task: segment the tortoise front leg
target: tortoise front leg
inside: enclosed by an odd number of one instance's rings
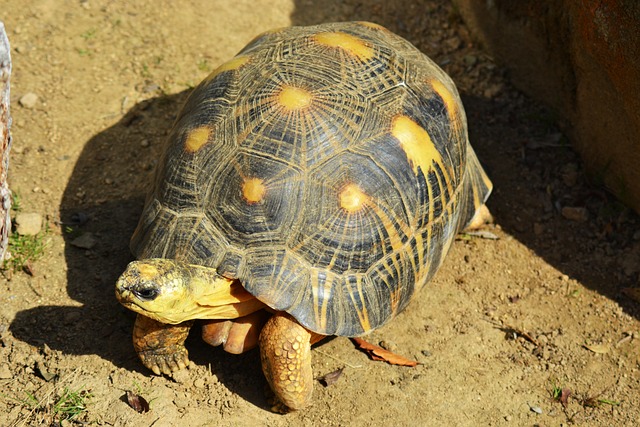
[[[259,340],[262,368],[267,381],[279,402],[294,410],[301,409],[309,405],[311,401],[313,389],[313,377],[311,359],[311,345],[324,337],[307,330],[288,314],[281,312],[275,314],[267,321],[260,334]],[[275,410],[282,409],[276,404]]]
[[[193,322],[191,321],[184,322],[176,325],[164,324],[140,314],[138,314],[135,322],[133,334],[133,341],[134,347],[143,364],[157,375],[164,374],[168,375],[174,372],[184,368],[189,364],[188,352],[184,344]]]
[[[204,341],[213,346],[223,345],[224,350],[229,353],[236,354],[241,354],[258,346],[259,335],[265,323],[272,314],[264,310],[260,310],[245,316],[230,320],[209,320],[204,322],[202,328],[202,337]]]

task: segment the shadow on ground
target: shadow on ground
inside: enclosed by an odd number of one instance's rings
[[[40,348],[44,345],[67,354],[95,354],[119,367],[152,375],[138,360],[131,343],[131,332],[135,316],[117,302],[114,296],[114,283],[132,257],[129,251],[128,244],[142,210],[147,185],[151,180],[160,149],[177,113],[189,91],[185,92],[170,96],[160,95],[133,106],[120,121],[91,138],[85,145],[64,194],[60,211],[63,224],[67,270],[67,291],[70,298],[82,304],[78,307],[60,306],[42,306],[19,312],[11,326],[11,331],[16,338]],[[193,363],[206,366],[211,364],[211,369],[228,388],[260,406],[265,404],[261,387],[255,387],[255,381],[263,381],[259,368],[259,358],[256,352],[233,357],[218,349],[210,348],[199,339],[199,327],[195,327],[187,343]]]

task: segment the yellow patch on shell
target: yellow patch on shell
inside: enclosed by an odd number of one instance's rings
[[[435,147],[427,131],[417,123],[407,116],[400,115],[393,118],[391,133],[400,143],[415,174],[419,173],[417,172],[420,167],[425,177],[431,168],[433,162],[442,164],[442,157]]]
[[[246,64],[249,60],[251,56],[243,55],[238,55],[227,62],[222,64],[207,76],[204,82],[208,82],[214,79],[215,77],[224,72],[227,71],[235,70]]]
[[[372,29],[379,30],[388,31],[388,29],[383,26],[376,23],[371,22],[367,21],[357,21],[356,24]]]
[[[283,85],[278,95],[277,100],[279,104],[287,110],[292,111],[304,109],[310,105],[313,99],[312,93],[305,89],[287,85]]]
[[[189,131],[184,144],[185,151],[192,153],[198,151],[204,145],[207,143],[212,130],[212,129],[206,126],[202,126]]]
[[[363,61],[370,60],[374,55],[374,49],[367,44],[364,40],[349,34],[341,32],[325,32],[314,35],[313,39],[318,43],[330,47],[339,48],[356,57]]]
[[[449,115],[450,120],[452,123],[457,122],[458,118],[459,107],[458,102],[451,91],[439,80],[431,80],[430,83],[435,92],[440,96],[442,100]]]
[[[263,200],[264,196],[266,193],[266,187],[262,179],[256,178],[248,178],[250,179],[245,179],[242,185],[242,193],[245,200],[250,203],[257,203]]]
[[[357,212],[362,209],[362,207],[368,203],[369,198],[357,185],[353,184],[349,184],[339,193],[339,201],[340,207],[347,211],[349,213],[353,213]]]

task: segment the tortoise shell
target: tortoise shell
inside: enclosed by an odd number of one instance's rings
[[[307,328],[320,334],[356,336],[378,327],[400,312],[438,269],[457,232],[470,221],[476,209],[487,199],[491,186],[468,142],[466,117],[453,81],[432,61],[404,39],[375,24],[360,22],[288,28],[269,32],[254,39],[237,56],[214,71],[191,93],[174,125],[157,168],[155,182],[130,245],[136,258],[170,258],[214,268],[226,277],[239,279],[247,290],[274,310],[288,312]]]

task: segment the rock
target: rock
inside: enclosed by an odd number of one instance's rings
[[[91,249],[96,246],[97,240],[93,234],[89,232],[86,232],[72,241],[71,240],[71,245],[83,249]]]
[[[640,8],[633,0],[596,0],[540,2],[535,0],[504,1],[452,0],[473,35],[495,60],[507,69],[514,85],[559,113],[561,124],[571,124],[563,129],[583,159],[586,172],[605,186],[640,214],[640,141],[638,137],[640,130],[640,43],[638,32],[640,25]],[[574,182],[575,176],[571,172],[563,178],[570,187]],[[472,65],[470,58],[465,58],[465,65]]]
[[[475,66],[478,60],[477,56],[469,54],[470,55],[466,55],[463,59],[466,66],[471,67]]]
[[[583,222],[587,221],[588,217],[588,212],[586,208],[582,207],[572,207],[566,206],[562,208],[561,213],[563,217],[570,220],[579,222]]]
[[[34,108],[38,100],[38,96],[35,94],[31,92],[29,92],[21,97],[19,100],[19,104],[25,108],[30,109]]]
[[[16,225],[16,230],[19,235],[37,235],[42,229],[43,219],[41,215],[37,213],[21,213],[23,212],[17,214],[14,220]]]

